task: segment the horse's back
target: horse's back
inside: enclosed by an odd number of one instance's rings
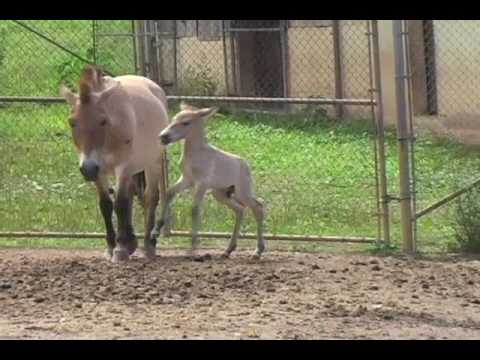
[[[163,89],[153,81],[147,78],[142,76],[132,75],[125,75],[114,78],[118,81],[129,91],[129,89],[132,91],[137,91],[141,89],[149,92],[162,102],[166,110],[167,108],[167,100],[166,95]]]
[[[133,153],[131,159],[133,167],[139,171],[144,170],[148,163],[158,161],[161,148],[158,139],[158,135],[168,124],[167,101],[166,95],[162,88],[148,78],[132,75],[126,75],[113,78],[120,82],[122,86],[128,94],[136,116],[136,130],[134,140]]]

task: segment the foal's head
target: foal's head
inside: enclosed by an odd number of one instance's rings
[[[216,107],[199,109],[184,103],[180,104],[180,112],[173,117],[171,124],[162,131],[159,135],[160,140],[164,146],[178,141],[185,138],[190,134],[194,133],[194,129],[198,129],[204,126],[202,121],[215,114],[218,110]]]
[[[111,115],[106,106],[107,99],[116,92],[121,90],[121,84],[112,79],[113,85],[105,89],[103,76],[99,70],[92,66],[87,66],[84,70],[78,84],[79,92],[77,95],[63,85],[61,89],[61,94],[67,101],[70,105],[72,110],[69,119],[69,123],[72,133],[73,141],[79,155],[80,171],[86,181],[95,181],[102,169],[103,163],[103,149],[108,139],[111,129]]]

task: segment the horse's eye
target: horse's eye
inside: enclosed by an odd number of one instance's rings
[[[187,122],[183,122],[182,124],[183,126],[187,126],[191,123]]]
[[[70,127],[72,128],[76,127],[76,123],[73,121],[70,122]]]
[[[104,119],[100,122],[100,126],[102,126],[102,127],[106,125],[107,124],[107,120],[105,119]]]

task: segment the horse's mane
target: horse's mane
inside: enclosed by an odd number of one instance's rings
[[[103,86],[103,71],[96,66],[92,65],[87,65],[83,70],[78,83],[79,90],[81,103],[84,104],[89,103],[90,97],[92,91],[99,91]]]

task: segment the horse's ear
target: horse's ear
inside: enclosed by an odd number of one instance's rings
[[[219,109],[218,107],[213,107],[209,108],[206,108],[196,111],[196,115],[197,115],[203,118],[208,118],[214,115]]]
[[[74,93],[67,87],[63,84],[62,84],[60,88],[60,95],[65,98],[65,99],[69,105],[73,107],[76,103],[78,99],[78,95]]]

